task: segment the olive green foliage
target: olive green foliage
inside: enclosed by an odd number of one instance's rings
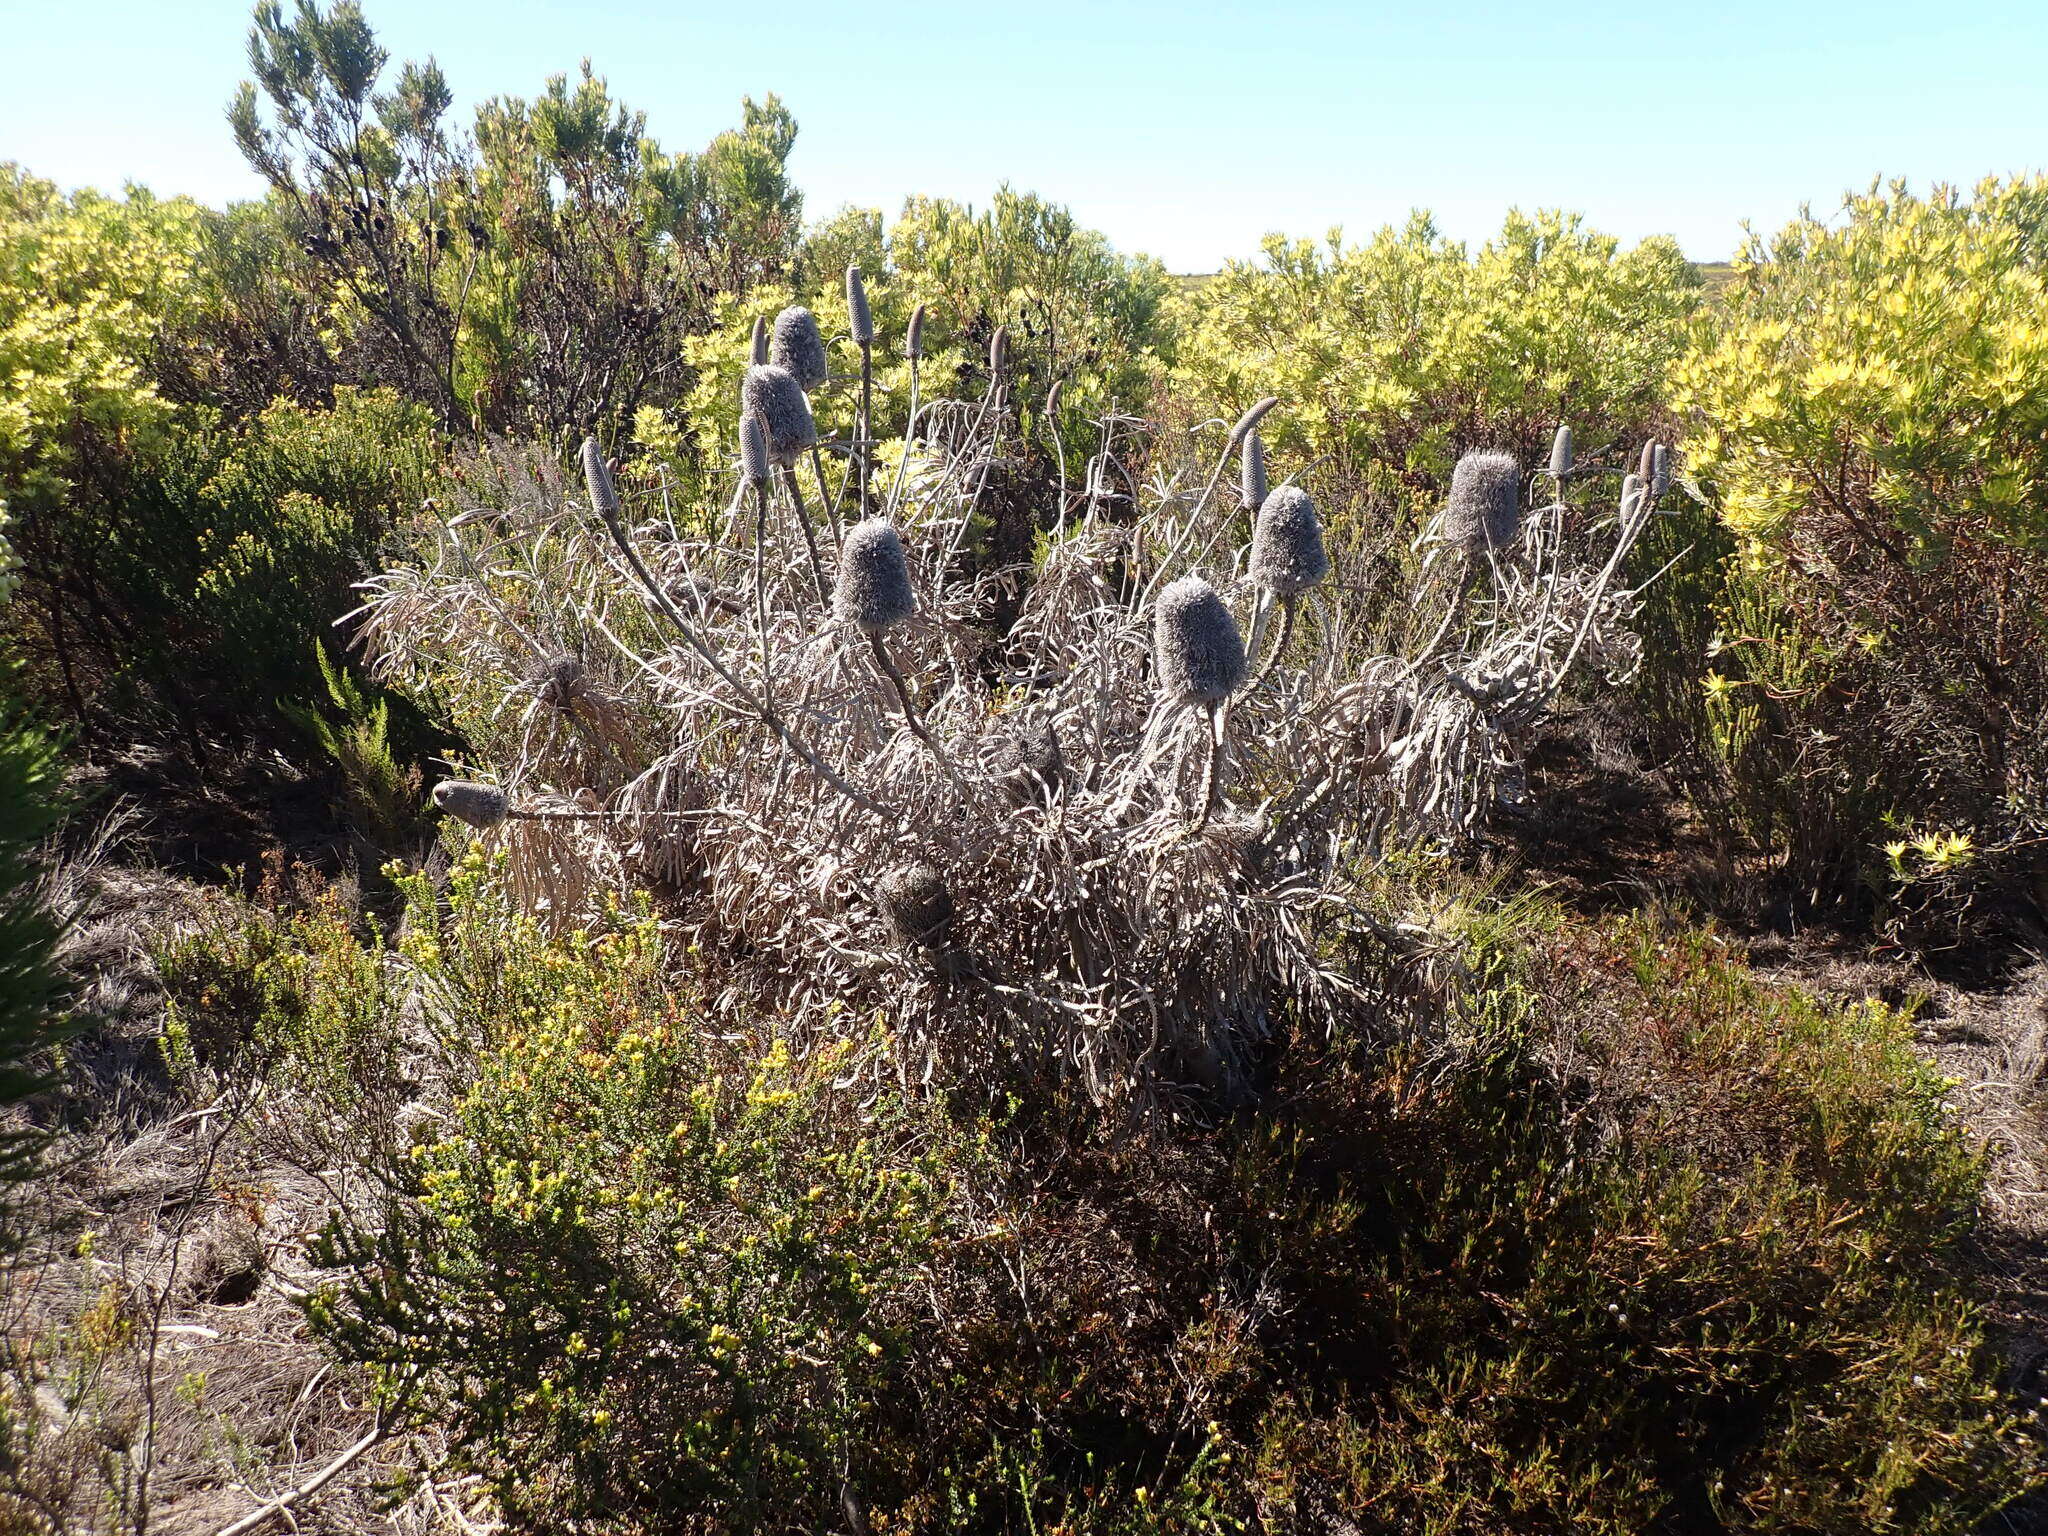
[[[222,722],[270,715],[276,698],[311,698],[324,688],[315,660],[313,639],[356,604],[350,587],[370,567],[394,519],[418,507],[435,482],[439,458],[429,413],[388,393],[341,390],[329,411],[279,401],[253,420],[237,424],[195,407],[141,443],[95,437],[62,499],[22,504],[15,536],[23,564],[21,590],[0,624],[30,663],[37,688],[90,727],[116,720],[170,722],[193,750]]]
[[[1096,437],[1089,421],[1114,407],[1141,415],[1149,408],[1156,383],[1155,354],[1167,345],[1166,303],[1172,280],[1156,260],[1117,254],[1103,235],[1080,225],[1066,208],[1004,186],[983,210],[944,199],[911,198],[892,224],[877,210],[848,208],[808,231],[789,281],[719,297],[716,324],[685,350],[698,383],[682,413],[644,413],[635,426],[639,443],[690,485],[721,475],[737,454],[736,401],[754,320],[800,302],[815,311],[831,349],[834,384],[812,396],[822,434],[851,437],[858,403],[859,352],[850,342],[843,274],[849,264],[862,267],[876,328],[876,437],[900,439],[908,424],[910,368],[902,353],[908,321],[918,304],[928,305],[920,398],[979,398],[988,388],[988,351],[996,328],[1010,328],[1011,398],[1029,430],[1043,435],[1043,405],[1055,380],[1063,384],[1058,426],[1074,454],[1092,451]]]
[[[2033,872],[2048,805],[2048,767],[2038,729],[2048,697],[2045,555],[2048,551],[2048,183],[2039,178],[1917,197],[1896,185],[1851,198],[1836,219],[1803,218],[1744,250],[1717,329],[1704,335],[1676,369],[1674,403],[1687,423],[1685,450],[1732,545],[1716,607],[1720,643],[1704,680],[1716,747],[1751,831],[1787,851],[1809,878],[1859,870],[1910,903],[1915,885],[1948,881],[1975,861],[1977,874]]]
[[[1442,236],[1426,213],[1351,246],[1334,230],[1324,243],[1268,237],[1263,263],[1235,262],[1179,299],[1175,379],[1198,414],[1231,418],[1253,399],[1277,394],[1288,406],[1265,426],[1272,447],[1327,457],[1338,471],[1361,478],[1389,507],[1419,508],[1425,491],[1447,479],[1456,457],[1474,446],[1507,449],[1528,469],[1545,458],[1555,426],[1567,421],[1579,437],[1579,456],[1616,467],[1658,420],[1663,372],[1684,345],[1687,321],[1699,303],[1700,279],[1669,238],[1654,237],[1627,251],[1573,215],[1546,211],[1510,214],[1500,234],[1475,252]]]
[[[410,851],[423,829],[423,777],[418,764],[401,762],[402,748],[394,743],[391,696],[371,697],[363,682],[336,661],[324,643],[316,643],[315,650],[326,698],[313,702],[279,701],[286,718],[317,746],[340,782],[344,820],[370,849],[384,856]]]
[[[877,1531],[1253,1531],[1343,1520],[1366,1532],[1636,1531],[1963,1532],[2043,1472],[2041,1445],[2002,1405],[1976,1313],[1942,1281],[1972,1220],[1980,1173],[1898,1011],[1760,985],[1720,940],[1639,920],[1588,927],[1526,905],[1448,913],[1477,981],[1450,1059],[1345,1040],[1292,1042],[1254,1115],[1215,1127],[1105,1128],[1051,1108],[984,1123],[897,1088],[886,1033],[794,1054],[755,1021],[719,1014],[715,980],[664,947],[647,911],[626,906],[588,933],[552,937],[511,902],[494,859],[460,857],[444,894],[414,875],[398,939],[359,938],[342,907],[314,899],[279,917],[229,909],[165,960],[185,1060],[255,1043],[272,1066],[274,1124],[304,1135],[310,1167],[358,1156],[384,1193],[335,1219],[318,1256],[338,1277],[307,1303],[315,1330],[399,1404],[444,1429],[519,1529],[817,1529],[859,1514]],[[453,1071],[446,1114],[409,1115],[420,1049]]]
[[[1523,1530],[1963,1531],[2041,1474],[2041,1444],[2003,1403],[1979,1323],[1964,1298],[1939,1283],[1972,1219],[1979,1173],[1901,1014],[1877,1004],[1830,1005],[1755,982],[1719,942],[1633,920],[1590,930],[1554,927],[1479,945],[1478,1056],[1460,1073],[1396,1072],[1377,1085],[1362,1148],[1334,1126],[1285,1148],[1259,1185],[1273,1191],[1312,1175],[1317,1198],[1282,1226],[1311,1234],[1300,1265],[1320,1277],[1310,1351],[1353,1350],[1383,1382],[1373,1408],[1305,1392],[1298,1421],[1268,1421],[1264,1454],[1275,1477],[1324,1448],[1372,1530],[1428,1532]]]
[[[673,364],[683,339],[706,328],[713,296],[752,286],[785,270],[797,239],[800,200],[783,173],[796,125],[775,97],[743,103],[744,121],[696,154],[666,152],[586,65],[577,79],[556,75],[534,99],[500,95],[481,104],[469,137],[451,120],[452,88],[434,60],[405,64],[380,93],[388,57],[354,0],[298,0],[290,16],[273,0],[258,7],[249,52],[255,79],[243,85],[228,114],[242,153],[271,186],[276,209],[312,259],[310,296],[323,311],[330,352],[353,360],[355,383],[389,383],[433,407],[450,427],[529,430],[553,437],[632,417],[643,403],[673,399],[685,383]]]

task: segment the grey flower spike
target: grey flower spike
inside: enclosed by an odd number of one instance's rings
[[[757,417],[765,432],[767,453],[771,463],[788,468],[817,441],[816,427],[805,394],[797,378],[787,369],[773,364],[750,368],[744,384],[742,397],[743,415]]]
[[[832,605],[834,619],[870,635],[879,634],[909,618],[916,608],[903,544],[895,527],[885,518],[872,518],[855,525],[844,537]]]
[[[815,318],[806,307],[792,305],[780,312],[774,322],[770,350],[770,360],[773,365],[787,370],[807,393],[826,383],[829,371],[825,346]]]
[[[999,326],[991,338],[989,350],[989,371],[992,378],[1001,380],[1007,372],[1009,357],[1009,332],[1007,326]]]
[[[854,344],[864,347],[871,346],[875,338],[875,326],[861,270],[856,264],[846,268],[845,281],[849,315],[849,332]]]
[[[898,865],[885,872],[877,882],[873,893],[876,905],[895,941],[904,947],[939,948],[946,940],[955,915],[955,903],[942,874],[929,863],[919,860]]]
[[[1654,468],[1657,445],[1654,439],[1644,443],[1636,473],[1644,485],[1652,484],[1654,475]]]
[[[750,348],[750,366],[760,366],[769,363],[769,350],[766,317],[756,315],[754,320]]]
[[[924,354],[923,343],[923,333],[927,312],[927,305],[920,303],[914,310],[907,328],[905,347],[905,356],[907,360],[921,360]]]
[[[478,829],[494,828],[506,821],[510,813],[508,797],[502,788],[471,781],[447,780],[437,784],[432,792],[432,799],[437,808]]]
[[[586,437],[582,445],[581,459],[592,508],[608,523],[619,521],[621,505],[610,470],[594,437]]]
[[[1235,450],[1279,402],[1278,397],[1265,397],[1258,401],[1245,412],[1233,426],[1226,448],[1226,452]]]
[[[1549,472],[1554,481],[1561,481],[1569,475],[1573,466],[1573,446],[1571,429],[1568,424],[1562,424],[1557,428],[1553,441],[1550,459]]]
[[[1190,575],[1168,584],[1159,594],[1154,621],[1154,657],[1157,680],[1162,691],[1176,702],[1216,704],[1229,697],[1245,680],[1247,669],[1246,654],[1237,624],[1215,589],[1202,577]]]
[[[739,430],[740,460],[742,483],[749,487],[761,485],[769,479],[770,465],[766,431],[758,414],[749,410],[742,417]]]
[[[1240,489],[1244,505],[1256,514],[1266,503],[1268,492],[1268,476],[1262,435],[1255,429],[1245,435],[1242,452]]]
[[[1652,459],[1651,494],[1653,500],[1661,500],[1670,488],[1670,451],[1667,445],[1658,442]]]
[[[1290,600],[1325,579],[1330,568],[1312,498],[1299,486],[1281,485],[1266,497],[1256,519],[1248,567],[1252,582],[1275,598]]]
[[[1477,451],[1465,454],[1455,465],[1449,499],[1441,526],[1444,539],[1472,554],[1513,544],[1520,527],[1520,467],[1512,455],[1503,452]]]

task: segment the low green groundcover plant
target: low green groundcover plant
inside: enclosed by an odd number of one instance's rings
[[[729,1016],[692,955],[671,953],[649,908],[622,906],[594,932],[556,934],[512,906],[497,861],[470,852],[441,891],[412,874],[396,937],[362,936],[332,898],[276,915],[238,907],[164,957],[185,1058],[253,1050],[274,1092],[271,1125],[298,1125],[309,1161],[356,1155],[369,1175],[317,1243],[309,1322],[395,1409],[439,1425],[517,1529],[819,1529],[860,1518],[874,1531],[1254,1531],[1292,1522],[1390,1532],[1731,1530],[1964,1532],[2041,1472],[2040,1444],[2003,1406],[1977,1314],[1948,1276],[1974,1212],[1980,1171],[1896,1008],[1828,1004],[1756,981],[1722,940],[1637,919],[1587,926],[1526,903],[1445,918],[1474,980],[1443,1045],[1376,1052],[1345,1038],[1291,1041],[1271,1059],[1258,1105],[1220,1124],[1103,1125],[1093,1111],[1047,1102],[969,1116],[896,1074],[886,1019],[847,1019],[841,1038],[795,1050],[767,1018]]]

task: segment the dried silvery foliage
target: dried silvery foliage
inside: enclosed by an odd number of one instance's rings
[[[815,390],[828,380],[829,368],[825,345],[814,315],[804,306],[792,306],[780,312],[774,322],[770,350],[770,363],[788,371],[805,391]]]
[[[786,468],[794,465],[805,451],[816,445],[817,431],[806,396],[798,380],[788,369],[773,364],[750,368],[743,386],[742,415],[758,418],[765,431],[768,457],[773,464]]]
[[[1246,653],[1238,626],[1215,588],[1200,576],[1189,575],[1167,585],[1158,596],[1154,624],[1154,661],[1159,689],[1175,702],[1213,704],[1226,700],[1245,681],[1247,670]]]
[[[1296,485],[1281,485],[1265,498],[1256,518],[1248,568],[1253,584],[1272,597],[1289,601],[1327,577],[1330,568],[1315,507],[1307,492]]]
[[[1475,555],[1491,548],[1501,551],[1514,543],[1520,528],[1520,467],[1512,455],[1503,452],[1477,451],[1465,454],[1455,466],[1448,503],[1442,520],[1442,534],[1446,541]]]
[[[431,794],[437,808],[477,829],[489,829],[504,823],[510,814],[509,800],[504,790],[496,786],[461,780],[446,780],[437,784]]]
[[[872,518],[857,524],[845,534],[832,604],[834,619],[866,634],[879,635],[910,617],[916,608],[902,539],[894,526],[884,518]]]

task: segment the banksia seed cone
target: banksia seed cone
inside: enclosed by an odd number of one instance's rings
[[[1154,627],[1154,658],[1159,687],[1178,702],[1220,703],[1245,682],[1247,668],[1245,650],[1236,622],[1214,588],[1199,576],[1189,575],[1167,585],[1158,598]]]
[[[1255,514],[1265,505],[1268,492],[1268,476],[1262,435],[1254,429],[1247,434],[1243,443],[1240,487],[1244,505]]]
[[[809,310],[801,306],[792,306],[780,312],[774,322],[769,360],[776,366],[786,369],[807,393],[825,383],[829,373],[826,349],[815,318]]]
[[[750,366],[761,366],[769,363],[769,351],[766,318],[758,315],[754,319],[750,348]]]
[[[1249,560],[1249,574],[1256,585],[1276,598],[1290,600],[1325,578],[1330,568],[1312,498],[1299,486],[1283,485],[1267,495],[1257,515]]]
[[[847,267],[845,282],[849,314],[849,330],[851,338],[857,345],[864,347],[871,346],[875,338],[875,327],[861,269],[857,265]]]
[[[1625,475],[1621,493],[1621,510],[1625,513],[1634,510],[1634,504],[1640,500],[1644,483],[1636,473],[1630,473]]]
[[[1570,473],[1573,465],[1573,447],[1571,430],[1568,424],[1561,424],[1557,429],[1553,442],[1550,459],[1549,472],[1554,480],[1560,481]]]
[[[585,670],[584,662],[575,654],[563,653],[547,658],[529,673],[529,681],[543,701],[558,708],[569,708]]]
[[[1637,472],[1640,481],[1647,486],[1653,481],[1656,450],[1658,446],[1654,439],[1645,443],[1640,456]]]
[[[437,784],[431,794],[436,808],[476,828],[487,829],[500,825],[508,818],[510,811],[508,797],[502,788],[470,781],[448,780]]]
[[[927,305],[920,303],[914,310],[909,322],[906,334],[905,355],[907,360],[921,360],[924,354],[922,337],[927,311]]]
[[[619,520],[621,504],[609,469],[594,437],[586,437],[582,445],[581,458],[590,500],[594,510],[609,523]]]
[[[1442,524],[1443,537],[1471,554],[1512,544],[1520,527],[1520,469],[1512,455],[1503,452],[1477,451],[1465,454],[1455,466],[1448,504]]]
[[[786,368],[771,364],[749,369],[743,389],[742,402],[744,415],[757,417],[764,429],[768,456],[772,463],[787,468],[818,441],[815,424],[799,380]]]
[[[1660,442],[1655,449],[1652,462],[1651,493],[1653,500],[1661,500],[1668,491],[1670,484],[1670,449]]]
[[[872,518],[855,525],[844,537],[832,606],[835,620],[871,635],[881,633],[908,618],[916,609],[902,541],[895,527],[885,518]]]
[[[744,484],[750,487],[765,483],[769,479],[770,465],[766,431],[758,414],[748,410],[742,417],[739,430],[741,478]]]
[[[936,948],[944,942],[955,914],[953,898],[940,871],[922,860],[898,865],[887,871],[875,884],[874,900],[893,938],[904,947]]]
[[[1065,783],[1065,764],[1057,735],[1049,723],[1023,727],[1004,742],[998,762],[1003,771],[1000,783],[1005,793],[1018,804],[1049,805]]]

